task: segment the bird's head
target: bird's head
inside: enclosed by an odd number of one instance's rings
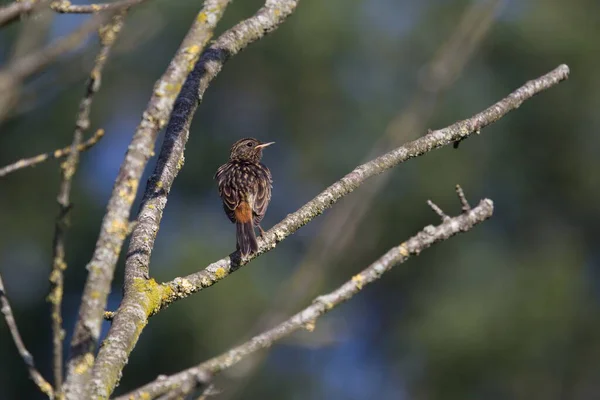
[[[258,163],[262,156],[262,149],[274,143],[275,142],[262,143],[258,140],[254,138],[244,138],[234,143],[231,149],[230,160],[246,161],[251,162]]]

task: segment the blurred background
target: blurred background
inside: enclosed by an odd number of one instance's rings
[[[314,297],[334,289],[388,250],[438,219],[425,203],[430,198],[451,215],[461,212],[453,187],[460,183],[473,205],[486,196],[495,201],[495,217],[473,230],[436,246],[397,268],[316,323],[315,332],[300,332],[222,374],[217,380],[218,399],[594,399],[600,398],[600,156],[600,74],[600,3],[594,0],[467,1],[463,0],[302,0],[294,14],[277,31],[233,58],[210,87],[192,125],[185,164],[171,192],[152,259],[151,273],[159,282],[196,271],[233,251],[235,230],[223,213],[212,176],[227,159],[231,143],[249,135],[277,143],[264,152],[274,178],[273,200],[262,227],[269,228],[360,163],[405,142],[479,112],[524,83],[566,63],[571,67],[571,79],[532,99],[506,117],[453,149],[450,145],[400,166],[369,182],[271,251],[213,287],[176,304],[151,319],[130,359],[117,393],[123,393],[164,374],[174,373],[220,353],[279,322],[309,304]],[[84,155],[73,188],[72,226],[68,236],[64,318],[69,342],[89,262],[116,173],[156,81],[160,77],[202,4],[197,1],[149,0],[131,12],[108,64],[93,106],[91,131],[104,127],[107,136]],[[51,377],[51,331],[47,296],[60,164],[51,160],[35,168],[18,171],[0,180],[0,269],[25,342],[45,376]],[[0,130],[0,166],[69,144],[85,80],[99,46],[94,36],[84,45],[17,87],[15,100],[4,107]],[[3,64],[76,29],[87,17],[49,14],[11,25],[0,32],[0,58]],[[40,399],[2,320],[0,324],[0,399]],[[216,33],[255,13],[261,0],[233,1]],[[120,302],[123,268],[121,259],[107,308],[115,309]],[[24,39],[25,28],[35,33]]]

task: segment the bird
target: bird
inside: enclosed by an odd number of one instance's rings
[[[236,233],[237,249],[243,258],[258,252],[258,245],[254,227],[258,227],[261,236],[265,233],[260,224],[265,214],[271,198],[272,180],[271,172],[261,161],[263,149],[275,142],[263,143],[254,138],[244,138],[235,142],[231,148],[229,161],[218,168],[214,178],[217,182],[219,194],[223,204],[223,208],[230,221],[236,224]]]

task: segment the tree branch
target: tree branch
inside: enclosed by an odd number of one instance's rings
[[[49,45],[38,51],[29,53],[11,62],[4,68],[0,72],[0,120],[7,115],[14,105],[15,98],[14,95],[16,88],[28,77],[40,71],[53,62],[62,55],[76,49],[86,40],[88,36],[110,20],[111,17],[116,14],[117,10],[112,10],[105,13],[91,17],[69,35],[60,38],[54,41]]]
[[[470,0],[455,25],[427,63],[421,67],[416,87],[410,97],[410,101],[390,121],[365,154],[361,162],[366,162],[407,142],[423,135],[442,95],[454,85],[494,25],[499,10],[507,0],[494,0],[486,1]],[[338,255],[347,254],[347,250],[356,243],[356,233],[365,216],[374,209],[373,204],[394,174],[381,174],[370,181],[367,189],[356,195],[350,196],[326,213],[318,231],[307,245],[301,261],[297,262],[293,273],[278,289],[273,295],[272,307],[257,318],[255,324],[250,329],[251,333],[261,332],[279,320],[281,315],[288,315],[316,293],[312,292],[329,272],[323,265],[335,264]],[[257,367],[269,356],[266,351],[249,358],[245,363],[243,375],[228,383],[227,390],[219,400],[228,400],[236,398],[243,392],[248,383],[253,381]]]
[[[110,3],[106,3],[82,5],[73,5],[67,0],[56,0],[49,5],[51,9],[58,13],[72,13],[83,14],[96,13],[106,11],[117,10],[131,7],[146,0],[121,0]],[[36,7],[40,7],[44,4],[49,2],[49,0],[19,0],[0,8],[0,28],[15,21],[21,17],[30,14]]]
[[[71,345],[71,351],[67,369],[66,392],[67,399],[78,399],[85,398],[85,386],[88,382],[103,318],[103,314],[119,254],[124,240],[128,232],[131,207],[136,195],[142,173],[149,159],[153,154],[154,144],[159,131],[163,128],[171,113],[175,99],[186,77],[209,39],[230,0],[206,0],[202,9],[195,20],[163,76],[156,82],[151,98],[133,137],[115,182],[93,255],[87,267],[89,272]]]
[[[49,0],[44,0],[40,1],[36,0],[24,0],[20,1],[15,1],[1,8],[0,9],[0,27],[3,27],[15,21],[21,17],[27,15],[33,11],[37,7],[48,1]]]
[[[94,16],[84,23],[77,29],[66,37],[59,38],[48,46],[38,51],[26,55],[12,62],[0,71],[0,90],[6,90],[15,84],[34,74],[63,54],[73,50],[80,46],[87,37],[110,19],[111,15],[109,12],[98,16]]]
[[[50,6],[52,10],[58,13],[85,14],[90,14],[104,11],[122,9],[132,7],[146,0],[120,0],[109,3],[103,3],[80,5],[73,5],[69,0],[58,0],[52,2]]]
[[[65,259],[65,239],[69,212],[71,208],[70,195],[73,177],[76,171],[79,161],[79,149],[82,145],[83,135],[90,125],[89,117],[94,96],[100,88],[102,73],[112,47],[122,28],[126,11],[114,16],[111,22],[104,27],[100,29],[101,48],[87,82],[84,96],[80,103],[75,125],[75,129],[70,151],[66,160],[61,166],[61,184],[57,200],[60,208],[56,223],[53,244],[53,265],[50,277],[51,286],[48,300],[51,305],[51,309],[53,340],[54,385],[56,393],[62,393],[63,364],[63,347],[64,331],[62,325],[62,315],[61,311],[63,294],[64,278],[64,271],[67,267]]]
[[[106,8],[105,13],[91,17],[72,33],[64,37],[59,38],[46,47],[38,51],[30,53],[11,62],[4,68],[0,72],[0,113],[2,118],[8,114],[10,109],[14,106],[14,90],[28,77],[40,71],[45,67],[53,62],[62,55],[78,48],[87,38],[90,34],[96,30],[118,12],[146,0],[134,0],[115,3],[115,6]],[[42,4],[48,0],[41,0],[36,2],[31,1],[23,2],[18,2],[15,4],[31,4],[29,3]]]
[[[114,317],[107,337],[100,350],[93,372],[91,393],[93,397],[106,398],[111,394],[148,318],[160,304],[160,298],[155,297],[157,285],[155,281],[148,279],[148,267],[150,255],[158,229],[169,191],[176,176],[183,165],[183,153],[192,118],[209,84],[217,75],[226,61],[250,44],[276,28],[293,12],[297,4],[297,0],[267,0],[265,4],[253,17],[241,22],[223,34],[204,52],[183,86],[175,104],[155,170],[148,182],[140,211],[137,220],[138,224],[133,231],[125,267],[125,277],[124,298]]]
[[[0,168],[0,179],[11,173],[24,168],[33,167],[49,159],[59,159],[67,156],[71,154],[72,148],[70,145],[47,153],[43,153],[33,157],[25,158],[4,167]],[[77,152],[82,152],[87,150],[94,146],[103,137],[105,133],[103,129],[98,129],[91,137],[77,147]]]
[[[188,394],[195,388],[208,382],[208,377],[218,373],[236,364],[252,353],[272,345],[278,340],[303,327],[310,331],[314,330],[317,319],[335,307],[348,300],[363,289],[367,285],[379,279],[382,275],[393,267],[406,261],[412,255],[417,255],[435,243],[446,240],[458,233],[469,231],[476,225],[491,217],[493,212],[493,204],[491,200],[485,199],[480,202],[478,206],[456,217],[444,218],[439,226],[429,225],[416,235],[398,246],[393,248],[375,262],[334,291],[317,298],[312,304],[277,326],[254,337],[245,343],[203,363],[171,376],[161,378],[123,396],[117,398],[116,400],[152,399],[177,389],[178,394]]]
[[[161,285],[162,300],[155,313],[173,302],[213,285],[253,259],[274,248],[280,242],[329,208],[341,198],[350,193],[369,178],[408,160],[422,155],[432,150],[464,139],[474,133],[480,133],[481,129],[491,124],[518,107],[526,100],[568,78],[569,68],[565,65],[561,65],[554,70],[534,80],[528,82],[506,97],[485,110],[468,119],[461,121],[442,129],[433,131],[417,139],[359,166],[340,180],[334,183],[297,211],[289,215],[265,234],[259,242],[259,251],[241,261],[237,253],[233,253],[197,272],[182,278],[178,277]]]
[[[30,352],[28,351],[23,342],[16,324],[12,310],[6,294],[2,278],[0,274],[0,310],[4,316],[10,332],[19,353],[27,367],[31,378],[41,391],[51,399],[54,399],[54,391],[52,387],[42,376],[35,366],[34,360]]]

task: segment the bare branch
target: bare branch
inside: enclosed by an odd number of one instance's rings
[[[417,84],[408,103],[391,119],[379,137],[365,153],[363,163],[424,134],[439,102],[439,98],[457,81],[495,23],[498,11],[507,0],[494,0],[486,1],[470,0],[447,37],[434,54],[430,61],[419,68]],[[282,284],[274,295],[271,309],[264,312],[250,329],[251,334],[261,331],[270,326],[283,315],[289,314],[314,294],[310,288],[317,288],[329,270],[322,265],[335,264],[339,255],[347,254],[347,250],[353,247],[359,229],[367,214],[374,209],[373,204],[392,178],[393,174],[382,174],[372,180],[360,194],[348,198],[343,202],[335,206],[324,218],[317,233],[312,238],[302,259],[297,264],[292,275]],[[234,399],[244,392],[245,386],[252,381],[256,367],[266,359],[267,351],[253,356],[245,362],[243,375],[228,383],[227,390],[219,400]]]
[[[391,120],[383,133],[364,158],[370,160],[379,155],[422,135],[435,110],[439,97],[451,87],[461,74],[474,53],[482,44],[493,24],[502,6],[506,4],[506,0],[498,0],[482,1],[472,0],[462,15],[454,31],[436,52],[432,60],[422,68],[417,87],[408,106]],[[350,199],[330,213],[319,234],[315,237],[308,253],[298,267],[293,284],[301,279],[316,279],[323,271],[317,266],[333,262],[337,255],[344,254],[346,249],[353,243],[361,223],[369,211],[379,192],[383,191],[390,179],[390,175],[383,175],[370,184],[368,190],[362,192],[361,196]],[[286,302],[289,308],[292,302],[287,289]],[[301,297],[300,293],[294,297]]]
[[[186,398],[185,395],[195,389],[206,386],[207,388],[212,377],[207,371],[191,368],[172,376],[162,375],[152,382],[126,394],[115,398],[114,400],[149,400],[167,397],[170,398],[172,397],[167,395],[175,394],[179,398]]]
[[[47,395],[50,399],[54,399],[54,391],[51,385],[44,379],[35,366],[34,360],[32,356],[25,346],[18,330],[10,304],[7,297],[1,275],[0,276],[0,310],[4,316],[14,342],[21,357],[28,368],[30,377],[43,393]]]
[[[0,89],[10,85],[12,81],[20,81],[33,74],[39,71],[48,64],[52,62],[58,57],[78,47],[89,35],[95,31],[111,17],[110,13],[99,16],[95,16],[91,18],[69,35],[58,39],[46,47],[36,52],[27,55],[12,62],[0,71]]]
[[[147,322],[147,316],[155,313],[177,299],[187,297],[192,293],[217,282],[245,263],[276,246],[276,244],[316,217],[342,197],[351,192],[367,179],[407,160],[424,154],[436,148],[453,143],[460,138],[464,138],[490,124],[521,105],[523,101],[567,78],[570,69],[565,65],[561,65],[553,71],[535,80],[528,82],[507,97],[477,115],[443,129],[431,132],[424,136],[362,165],[331,186],[296,212],[287,217],[263,236],[258,253],[241,261],[236,253],[209,266],[204,270],[184,278],[178,278],[160,286],[153,280],[147,279],[150,250],[153,242],[172,181],[171,175],[164,175],[167,168],[171,168],[170,173],[173,177],[178,171],[167,165],[158,168],[162,175],[155,174],[150,180],[147,196],[162,197],[162,202],[153,204],[154,209],[148,212],[147,226],[153,229],[144,236],[150,242],[148,247],[137,248],[135,255],[138,260],[143,260],[139,264],[130,265],[131,257],[127,259],[126,274],[130,287],[119,310],[115,316],[109,335],[110,342],[100,350],[106,352],[109,359],[114,353],[125,362],[128,354]],[[165,142],[169,149],[169,158],[176,152],[181,156],[186,137],[187,129],[183,134],[178,146]],[[140,218],[145,214],[145,204],[140,212]],[[132,237],[132,248],[136,245]]]
[[[156,83],[151,98],[133,137],[115,182],[93,255],[87,267],[89,272],[71,345],[71,352],[67,370],[66,389],[66,399],[78,399],[85,398],[85,386],[88,382],[103,319],[103,315],[115,268],[123,242],[130,228],[129,218],[132,204],[135,199],[141,176],[149,159],[153,154],[155,141],[159,131],[163,128],[171,113],[175,99],[186,78],[207,42],[230,0],[206,0],[202,9],[195,20],[163,76]]]
[[[132,7],[146,0],[120,0],[109,3],[103,3],[80,5],[73,5],[69,0],[58,0],[52,2],[50,6],[53,11],[60,13],[83,14],[90,14],[104,11],[122,9]]]
[[[431,200],[427,200],[427,203],[438,216],[443,220],[449,218],[443,211],[442,209],[433,202]]]
[[[1,8],[0,9],[0,28],[11,23],[22,17],[27,15],[33,11],[37,7],[48,1],[49,0],[44,0],[40,1],[36,0],[25,0],[19,1],[17,0]]]
[[[288,216],[263,235],[259,243],[259,252],[241,261],[237,253],[233,253],[197,272],[182,278],[178,277],[169,282],[162,284],[163,300],[156,312],[173,302],[212,285],[261,254],[271,250],[280,242],[329,208],[341,198],[350,193],[366,180],[410,159],[423,155],[430,151],[467,137],[496,121],[511,111],[517,108],[526,100],[568,78],[569,68],[563,64],[547,74],[528,82],[506,97],[483,111],[466,120],[461,121],[442,129],[433,131],[415,140],[397,148],[358,167],[322,192],[297,211]]]
[[[113,11],[91,17],[72,33],[65,37],[60,38],[41,50],[29,53],[11,62],[4,68],[0,72],[0,115],[3,119],[13,106],[12,102],[14,101],[13,95],[16,87],[20,85],[26,78],[38,72],[62,55],[79,47],[87,38],[92,33],[109,20],[114,13]]]
[[[148,266],[150,255],[171,186],[177,174],[183,165],[183,153],[192,118],[209,84],[217,75],[227,60],[250,44],[276,28],[293,12],[297,4],[297,0],[267,0],[264,6],[251,18],[241,22],[223,34],[204,52],[183,86],[175,104],[166,132],[163,144],[156,168],[147,185],[141,208],[137,219],[138,223],[133,232],[126,262],[124,296],[122,303],[114,316],[108,336],[100,350],[93,370],[92,387],[92,397],[105,398],[112,392],[149,315],[153,313],[160,303],[160,298],[153,297],[158,286],[155,281],[148,279]]]
[[[471,208],[467,200],[463,190],[461,186],[457,184],[456,187],[456,191],[459,198],[461,202],[462,208],[463,211],[466,212],[470,210]]]
[[[116,13],[141,2],[146,0],[129,0],[115,3],[109,7],[104,8],[102,11],[107,11],[102,14],[91,17],[72,33],[65,37],[60,38],[56,40],[48,46],[38,51],[29,53],[9,63],[5,68],[0,71],[0,119],[4,119],[10,112],[13,107],[16,100],[15,95],[16,90],[26,78],[38,72],[64,54],[76,49],[86,40],[88,36],[111,18]],[[48,0],[41,0],[37,1],[27,1],[14,3],[20,6],[22,5],[40,5],[45,4]]]
[[[51,287],[48,299],[51,305],[52,311],[53,352],[54,382],[56,393],[62,393],[63,363],[63,349],[64,331],[62,325],[62,315],[61,311],[64,281],[64,271],[67,267],[65,259],[65,238],[69,212],[71,208],[70,195],[73,177],[76,171],[79,161],[79,149],[82,145],[83,135],[90,125],[89,116],[94,95],[99,90],[101,82],[101,75],[113,45],[123,25],[126,11],[114,17],[112,21],[100,30],[100,38],[102,46],[86,84],[86,88],[84,96],[80,103],[75,125],[75,129],[70,151],[66,160],[61,166],[61,184],[57,200],[60,208],[56,223],[53,244],[53,265],[50,277]]]
[[[263,37],[265,33],[273,30],[283,22],[294,10],[298,0],[267,0],[266,4],[252,17],[238,24],[223,34],[204,52],[185,84],[178,98],[166,131],[164,142],[154,171],[147,184],[142,206],[138,216],[138,225],[132,235],[131,243],[126,262],[126,288],[137,278],[148,279],[150,255],[172,184],[184,162],[184,150],[193,116],[209,84],[217,75],[227,60],[251,43]]]
[[[121,0],[110,3],[105,3],[82,5],[73,5],[67,0],[57,0],[50,3],[50,8],[56,12],[61,13],[72,13],[83,14],[96,13],[104,11],[112,11],[130,7],[146,0]],[[33,12],[36,8],[41,7],[50,0],[18,0],[0,8],[0,27],[2,27],[16,21],[16,20]]]
[[[4,61],[4,65],[9,65],[15,60],[17,60],[28,54],[38,51],[46,45],[49,31],[51,27],[54,15],[43,7],[39,12],[37,12],[34,18],[22,18],[21,26],[18,27],[18,34],[13,44],[9,57]],[[30,89],[24,86],[24,82],[18,82],[6,91],[1,93],[0,114],[0,123],[4,122],[8,117],[16,117],[15,108],[23,102],[27,101],[24,93]],[[37,3],[39,8],[40,3]]]
[[[206,377],[203,381],[197,378],[216,374],[236,364],[249,355],[259,350],[270,346],[280,339],[303,327],[311,331],[315,328],[315,323],[317,319],[335,307],[348,300],[363,289],[367,285],[379,279],[382,275],[393,267],[406,261],[412,255],[418,255],[424,250],[436,243],[448,239],[458,233],[469,231],[476,225],[491,217],[493,212],[493,204],[491,200],[487,199],[481,201],[477,207],[456,217],[446,219],[438,226],[427,226],[419,233],[400,245],[393,248],[375,262],[334,291],[319,297],[309,306],[277,326],[254,337],[245,343],[194,367],[168,377],[163,377],[115,400],[151,399],[176,389],[180,395],[183,387],[187,389],[182,394],[188,393],[193,389],[206,383]]]
[[[22,159],[16,162],[1,168],[0,169],[0,178],[18,170],[29,167],[33,167],[49,159],[59,159],[67,156],[71,153],[72,147],[68,146],[61,149],[58,149],[52,152],[40,154],[33,157]],[[82,143],[76,148],[79,153],[87,150],[94,146],[103,137],[105,133],[103,129],[98,129],[89,139]]]

